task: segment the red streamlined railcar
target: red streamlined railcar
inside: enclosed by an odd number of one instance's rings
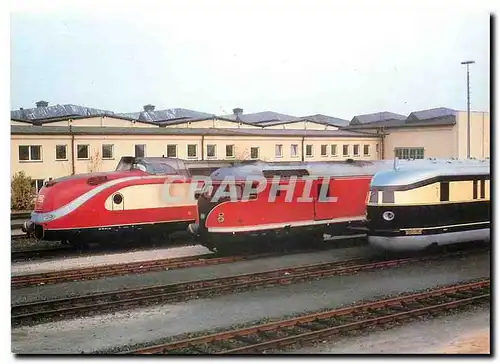
[[[134,239],[141,238],[168,238],[169,233],[179,230],[185,231],[189,223],[195,222],[197,211],[196,200],[197,196],[196,189],[190,187],[190,175],[208,175],[218,167],[231,165],[226,162],[200,162],[161,157],[145,158],[122,157],[115,171],[75,175],[51,180],[45,183],[37,195],[35,207],[30,220],[25,223],[23,230],[39,239],[80,244],[91,241]],[[166,187],[170,194],[178,197],[175,201],[163,198]]]
[[[198,200],[198,217],[196,223],[189,224],[189,231],[199,237],[200,242],[212,251],[228,253],[255,252],[274,246],[312,244],[315,240],[323,242],[323,234],[336,236],[354,234],[348,227],[365,219],[366,201],[372,176],[378,171],[392,168],[393,161],[372,161],[364,162],[346,161],[342,162],[290,163],[288,167],[284,164],[262,163],[217,169],[211,176],[211,184],[206,184]],[[228,196],[232,190],[233,198]]]

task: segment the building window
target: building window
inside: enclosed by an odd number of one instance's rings
[[[145,147],[147,147],[143,144],[138,144],[140,145],[135,145],[135,157],[145,157]]]
[[[291,144],[291,157],[298,157],[298,144]]]
[[[44,182],[44,179],[32,179],[31,181],[31,185],[33,189],[36,189],[37,194],[43,186]]]
[[[397,147],[399,148],[395,148],[394,152],[395,156],[396,157],[400,159],[424,159],[424,148],[401,148]]]
[[[343,156],[349,156],[349,145],[343,145]]]
[[[22,161],[41,161],[41,146],[39,145],[32,145],[30,146],[19,146],[19,160]]]
[[[379,145],[377,142],[376,147],[376,153],[379,153]]]
[[[363,152],[364,156],[369,156],[370,154],[370,145],[364,145],[363,148]]]
[[[208,144],[207,147],[207,157],[210,158],[215,158],[216,156],[216,145],[214,144]]]
[[[337,156],[337,145],[333,144],[331,146],[331,155],[333,156]]]
[[[77,158],[80,159],[88,159],[89,157],[89,145],[77,145]]]
[[[259,148],[257,147],[251,147],[250,150],[250,155],[251,159],[258,159],[259,157]]]
[[[281,144],[276,144],[275,147],[275,157],[277,158],[281,158],[283,155],[283,145]]]
[[[187,152],[188,158],[196,158],[197,156],[197,144],[188,144],[187,148]]]
[[[114,145],[110,144],[106,144],[102,145],[102,158],[105,159],[113,159],[113,153]]]
[[[313,145],[309,144],[307,145],[306,146],[306,156],[308,157],[312,157],[313,155]]]
[[[355,144],[353,147],[353,152],[354,156],[359,156],[360,154],[360,145]]]
[[[56,145],[56,160],[67,160],[67,145]]]
[[[226,145],[226,157],[234,157],[234,145]]]
[[[321,156],[327,156],[327,149],[328,145],[324,144],[326,145],[321,145]]]
[[[169,158],[177,158],[177,145],[169,144],[167,144],[167,152],[166,156]]]

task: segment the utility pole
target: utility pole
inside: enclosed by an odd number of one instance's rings
[[[467,69],[467,158],[470,158],[470,92],[469,71],[469,65],[475,63],[475,61],[464,61],[460,63],[463,65],[465,64]]]

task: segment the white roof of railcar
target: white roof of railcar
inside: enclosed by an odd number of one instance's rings
[[[379,160],[375,161],[361,161],[347,162],[343,161],[317,162],[268,163],[264,162],[257,162],[250,164],[238,166],[221,168],[213,172],[211,177],[215,179],[223,179],[227,177],[231,177],[237,179],[244,179],[253,177],[257,178],[265,175],[270,176],[274,175],[279,175],[281,171],[297,171],[299,175],[301,171],[306,171],[306,174],[313,176],[351,176],[374,175],[383,171],[393,170],[394,164],[394,160]],[[441,168],[450,164],[448,160],[440,160],[420,159],[418,160],[401,160],[397,161],[397,167],[400,171],[430,168],[434,169]],[[478,161],[469,161],[473,164],[483,163]],[[462,161],[452,161],[453,163]]]
[[[421,160],[413,165],[407,164],[400,166],[395,169],[380,171],[373,176],[371,183],[371,187],[387,187],[408,185],[438,177],[453,176],[490,175],[490,163],[489,159],[479,160],[471,159],[463,160]]]

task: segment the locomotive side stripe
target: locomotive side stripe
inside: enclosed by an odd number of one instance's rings
[[[365,216],[356,216],[352,217],[348,217],[325,220],[310,220],[291,222],[287,222],[268,224],[257,225],[240,227],[208,227],[208,232],[219,233],[224,233],[258,231],[272,229],[276,229],[288,227],[297,227],[313,225],[324,225],[332,223],[340,223],[354,221],[360,221],[365,219]]]
[[[134,176],[132,177],[127,177],[110,181],[100,185],[78,197],[67,204],[57,209],[50,212],[38,213],[40,212],[32,212],[31,217],[31,221],[37,223],[41,223],[54,220],[62,217],[72,212],[78,208],[90,199],[106,189],[121,183],[135,180],[148,179],[154,179],[165,178],[165,176]]]

